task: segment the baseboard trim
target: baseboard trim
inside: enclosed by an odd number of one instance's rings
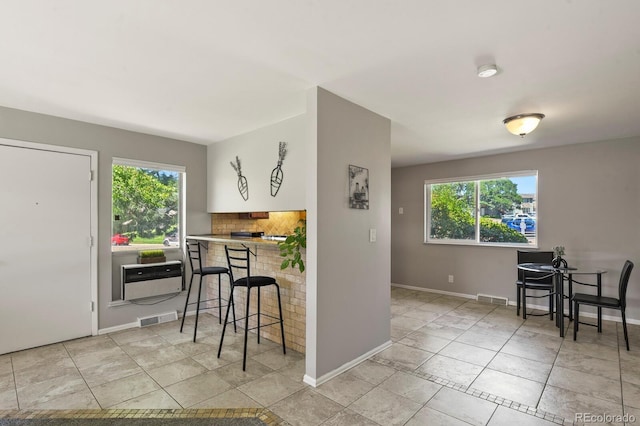
[[[391,286],[401,288],[440,294],[455,296],[470,299],[477,299],[476,295],[473,295],[461,293],[449,292],[440,290],[421,287],[403,285],[401,284],[391,283]],[[620,314],[616,316],[602,314],[602,319],[605,320],[621,323],[622,321]],[[527,304],[528,308],[539,310],[548,310],[548,305],[537,305]],[[580,317],[597,318],[597,314],[595,313],[581,311]],[[627,318],[627,324],[640,325],[640,320]],[[509,306],[516,306],[516,301],[509,300]],[[568,309],[565,309],[564,313],[568,316]]]
[[[386,349],[392,345],[392,341],[390,340],[353,360],[346,363],[331,372],[325,374],[319,378],[315,379],[305,374],[303,380],[307,384],[315,388],[344,372],[352,368],[368,359],[372,356]]]

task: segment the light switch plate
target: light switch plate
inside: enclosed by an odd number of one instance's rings
[[[376,230],[377,229],[371,228],[369,234],[370,243],[371,242],[376,242],[377,235]]]

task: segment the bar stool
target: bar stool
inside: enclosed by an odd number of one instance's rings
[[[197,240],[186,240],[188,258],[192,272],[190,280],[181,324],[180,331],[182,333],[188,306],[196,304],[196,312],[193,342],[197,341],[196,340],[199,313],[201,304],[206,302],[213,301],[217,301],[217,306],[209,307],[203,309],[212,309],[217,307],[219,312],[219,323],[222,323],[222,306],[232,307],[234,321],[235,319],[235,308],[233,304],[231,277],[227,268],[215,266],[203,266],[202,252],[203,246],[201,242]],[[208,275],[218,275],[218,293],[217,297],[201,300],[203,278]],[[225,274],[229,277],[230,283],[230,296],[229,301],[221,297],[221,274]],[[197,302],[189,302],[194,278],[195,274],[200,276],[198,289]],[[227,301],[226,305],[222,304]]]
[[[249,325],[249,317],[257,316],[257,325],[251,329],[257,329],[257,342],[260,343],[260,328],[280,323],[283,353],[286,355],[286,351],[280,292],[280,288],[275,279],[267,276],[252,276],[250,264],[250,252],[249,248],[230,248],[225,245],[225,250],[228,264],[228,268],[231,279],[232,287],[230,300],[233,301],[233,293],[237,287],[244,287],[247,289],[246,294],[246,304],[245,317],[236,319],[234,314],[233,324],[235,328],[236,322],[244,319],[244,340],[243,371],[246,371],[247,344]],[[275,285],[277,291],[279,318],[271,315],[267,314],[261,312],[261,307],[260,288]],[[234,306],[231,302],[227,307],[223,329],[218,352],[218,358],[220,358],[226,327],[228,323],[229,311],[229,306]],[[250,314],[251,289],[257,288],[257,313]],[[240,278],[234,278],[234,270],[246,271],[246,276]],[[261,324],[261,317],[265,317],[275,321],[265,324]]]

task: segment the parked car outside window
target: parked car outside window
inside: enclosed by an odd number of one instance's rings
[[[123,245],[129,245],[130,240],[128,236],[120,234],[116,234],[111,237],[111,244],[114,245],[118,246]]]
[[[163,245],[168,247],[171,246],[180,246],[179,237],[177,233],[173,233],[171,234],[167,234],[164,239],[163,241]]]

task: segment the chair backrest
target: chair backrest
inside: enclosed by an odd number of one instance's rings
[[[629,279],[631,271],[632,271],[634,266],[633,262],[626,260],[621,273],[619,284],[619,296],[620,304],[623,309],[626,307],[626,293]]]
[[[529,251],[517,250],[517,264],[526,263],[535,263],[551,265],[554,257],[554,251]],[[527,272],[526,275],[528,280],[533,280],[537,283],[546,284],[551,284],[553,279],[552,274],[546,273]],[[518,269],[518,280],[522,281],[524,275],[524,271]]]
[[[203,248],[201,242],[197,240],[186,240],[187,252],[188,257],[191,270],[195,273],[199,273],[202,267],[202,252]]]
[[[225,245],[225,251],[227,259],[228,267],[232,282],[236,282],[236,278],[234,278],[234,270],[239,270],[246,271],[247,281],[250,276],[250,252],[249,248],[245,247],[241,248],[232,248]]]

